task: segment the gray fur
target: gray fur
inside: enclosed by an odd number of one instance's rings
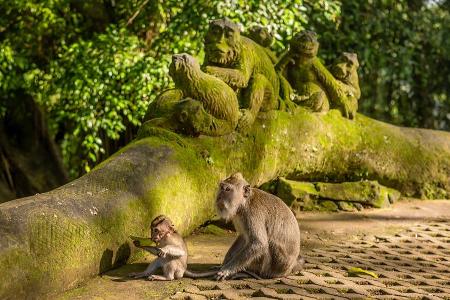
[[[232,221],[239,235],[235,242],[228,251],[216,278],[220,280],[230,277],[239,272],[248,271],[265,278],[283,277],[301,271],[303,264],[303,259],[300,255],[300,231],[295,216],[283,201],[277,197],[255,188],[251,188],[239,172],[222,181],[216,201],[217,211],[222,218]]]

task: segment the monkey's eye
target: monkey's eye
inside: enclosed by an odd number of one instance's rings
[[[156,227],[153,231],[153,232],[158,233],[159,231]]]
[[[231,191],[231,188],[228,186],[226,186],[224,190],[227,192]]]

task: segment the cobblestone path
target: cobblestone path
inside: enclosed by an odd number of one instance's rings
[[[446,221],[418,224],[398,234],[379,236],[375,235],[363,237],[353,240],[324,242],[323,247],[308,250],[304,254],[306,258],[305,270],[298,275],[280,279],[268,280],[257,280],[249,279],[218,282],[210,280],[192,280],[184,290],[173,295],[169,299],[243,299],[247,298],[262,299],[444,299],[450,299],[450,221]],[[347,269],[351,267],[357,267],[375,272],[378,278],[365,275],[358,277],[348,277]]]

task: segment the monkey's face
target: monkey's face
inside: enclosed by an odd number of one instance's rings
[[[290,45],[292,53],[297,56],[315,57],[318,52],[319,44],[316,33],[312,31],[304,30],[295,36],[292,40]]]
[[[157,226],[152,226],[151,229],[151,240],[158,244],[159,243],[164,239],[167,237],[174,231],[172,225],[167,221],[163,221],[156,225]]]
[[[331,72],[335,78],[345,82],[349,81],[349,80],[353,73],[355,73],[358,67],[359,67],[359,63],[357,57],[355,53],[343,53],[337,60],[335,64],[331,67]]]
[[[270,47],[270,46],[273,42],[274,37],[273,36],[266,27],[258,26],[253,26],[249,31],[249,37],[253,40],[260,44],[261,46],[266,47]]]
[[[239,208],[245,205],[247,199],[250,195],[250,186],[247,184],[243,184],[239,182],[232,182],[225,180],[220,183],[218,192],[216,200],[216,208],[218,213],[220,217],[228,221],[233,218],[236,214]]]
[[[178,77],[185,77],[182,75],[186,75],[191,71],[196,70],[200,70],[200,66],[198,62],[195,58],[188,54],[184,53],[181,54],[174,54],[172,57],[172,62],[169,67],[169,75],[173,78],[175,82],[180,79],[182,79]]]
[[[210,24],[204,40],[206,61],[222,65],[226,65],[234,62],[239,55],[240,51],[240,32],[238,25],[226,19],[221,19],[210,22]]]

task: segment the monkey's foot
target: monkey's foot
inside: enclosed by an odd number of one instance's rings
[[[163,276],[157,275],[151,275],[146,278],[150,281],[167,281],[172,280]]]
[[[222,281],[233,275],[234,273],[230,272],[232,271],[227,270],[223,270],[221,271],[220,271],[216,274],[215,279],[218,281]]]

